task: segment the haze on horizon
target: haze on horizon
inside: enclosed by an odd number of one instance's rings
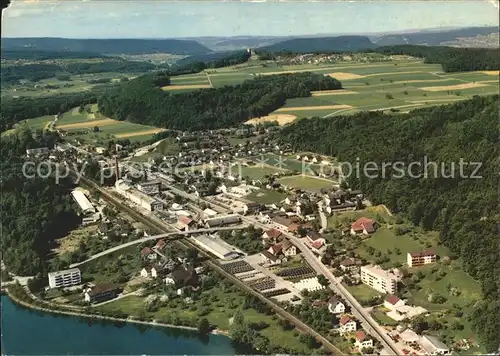
[[[482,26],[499,26],[498,11],[493,1],[470,0],[466,1],[381,1],[369,2],[337,1],[324,2],[256,1],[247,2],[233,1],[153,1],[85,0],[81,1],[13,0],[11,4],[2,14],[2,37],[55,37],[78,38],[167,38],[213,36],[286,36],[353,33],[374,33],[439,28]]]

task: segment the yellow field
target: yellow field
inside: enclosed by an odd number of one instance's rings
[[[125,138],[137,136],[147,135],[151,135],[155,134],[159,132],[165,131],[166,129],[159,128],[155,128],[155,129],[146,130],[142,131],[134,132],[119,134],[115,134],[115,137],[120,138]]]
[[[117,121],[110,119],[100,119],[102,120],[97,120],[85,122],[61,125],[57,125],[58,128],[63,129],[73,129],[84,128],[88,128],[96,126],[105,126],[117,124]]]
[[[500,70],[494,70],[490,71],[483,71],[479,72],[487,75],[497,76],[500,76]]]
[[[487,86],[486,84],[474,83],[466,83],[462,84],[445,86],[425,87],[418,88],[420,89],[433,92],[436,91],[442,91],[455,90],[468,89],[480,87]]]
[[[207,84],[199,84],[195,85],[170,85],[162,87],[161,89],[167,91],[181,89],[204,89],[211,88],[211,86]]]
[[[275,112],[299,111],[318,110],[340,109],[344,109],[353,108],[353,106],[344,104],[339,104],[341,105],[336,105],[316,106],[311,106],[291,107],[284,107],[277,110]]]
[[[477,82],[482,84],[485,83],[497,83],[500,81],[498,80],[487,80],[485,81],[481,81]]]
[[[287,124],[296,120],[297,117],[293,115],[285,114],[276,114],[274,115],[270,115],[261,117],[253,118],[247,121],[246,124],[250,124],[254,125],[259,123],[276,121],[278,122],[280,126]]]
[[[357,79],[364,78],[365,76],[352,73],[344,72],[332,72],[334,73],[329,73],[328,76],[340,80],[344,80]]]
[[[316,91],[312,91],[311,93],[313,97],[316,96],[338,95],[342,95],[357,94],[358,92],[347,90],[341,89],[343,90],[334,90]]]

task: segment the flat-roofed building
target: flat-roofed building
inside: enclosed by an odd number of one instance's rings
[[[449,355],[450,351],[449,347],[442,342],[437,338],[433,336],[425,335],[420,338],[419,343],[426,352],[427,354],[432,356],[439,355]]]
[[[142,182],[137,184],[137,189],[142,192],[146,194],[151,195],[157,194],[160,192],[161,182],[158,180],[152,180],[150,181]]]
[[[129,200],[143,208],[149,211],[163,210],[163,203],[160,201],[132,187],[129,184],[122,180],[118,180],[115,184],[116,191],[125,197]]]
[[[407,256],[407,262],[409,267],[416,267],[432,263],[435,263],[437,260],[437,256],[435,252],[429,251],[423,251],[421,252],[416,252],[408,253]]]
[[[81,272],[77,267],[72,269],[62,270],[48,273],[49,287],[52,288],[56,288],[67,287],[75,285],[81,284]]]
[[[391,294],[395,294],[397,291],[397,286],[398,278],[393,272],[384,270],[378,266],[371,266],[362,266],[360,270],[361,272],[361,281],[365,284],[378,291],[382,293]]]
[[[216,236],[210,235],[203,235],[199,236],[193,237],[194,242],[205,250],[216,256],[221,259],[229,260],[237,258],[245,254],[233,246],[229,244],[220,238]]]

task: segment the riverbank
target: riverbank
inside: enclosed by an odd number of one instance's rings
[[[13,302],[26,308],[53,314],[58,314],[63,315],[74,316],[86,319],[97,319],[118,322],[130,323],[158,327],[172,328],[193,331],[198,331],[197,328],[193,327],[169,324],[162,323],[154,321],[145,321],[128,318],[119,318],[96,314],[92,314],[80,313],[67,310],[56,310],[36,305],[22,300],[17,297],[11,292],[9,292],[9,288],[5,288],[4,294],[10,298]],[[215,329],[211,334],[222,335],[229,337],[229,331]]]

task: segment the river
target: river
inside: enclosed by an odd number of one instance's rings
[[[170,355],[174,354],[211,355],[228,355],[236,352],[229,338],[221,335],[211,335],[201,338],[194,332],[171,328],[149,327],[124,323],[119,324],[101,321],[91,321],[75,317],[51,314],[35,311],[16,305],[6,296],[1,296],[1,341],[2,355],[150,355]]]

